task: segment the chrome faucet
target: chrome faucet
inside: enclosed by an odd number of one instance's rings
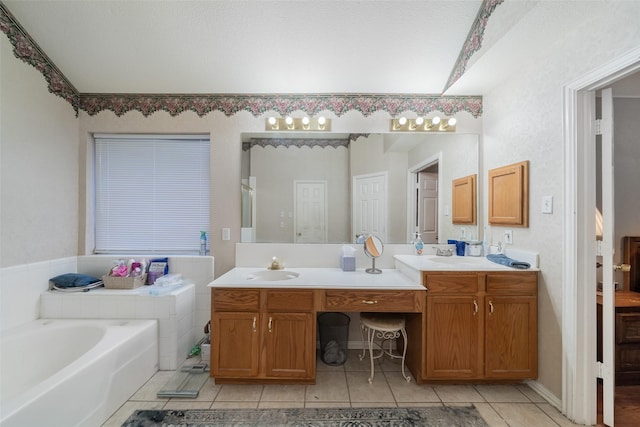
[[[270,270],[280,270],[284,268],[284,266],[276,259],[278,258],[274,256],[272,259],[272,261],[268,268]]]

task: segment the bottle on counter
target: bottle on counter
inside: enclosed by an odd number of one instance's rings
[[[414,249],[414,254],[417,255],[422,255],[424,250],[424,244],[422,240],[421,241],[421,237],[420,233],[416,232],[414,240],[412,242]]]
[[[206,256],[207,254],[207,238],[206,231],[201,231],[200,240],[200,246],[199,255],[202,256]]]

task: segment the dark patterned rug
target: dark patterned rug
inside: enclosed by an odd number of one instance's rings
[[[298,409],[257,409],[253,410],[241,409],[207,410],[136,410],[121,427],[249,427],[266,426],[361,427],[396,427],[413,426],[436,427],[488,427],[474,406],[438,406],[419,408],[330,408],[314,409],[310,408]]]

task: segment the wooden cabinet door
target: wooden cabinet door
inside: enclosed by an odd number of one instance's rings
[[[258,329],[260,324],[259,312],[214,312],[212,318],[211,369],[214,377],[255,377],[259,371],[259,355],[260,333]]]
[[[481,334],[482,316],[480,303],[475,295],[450,296],[446,295],[427,296],[427,304],[426,349],[425,370],[427,379],[472,379],[481,377],[482,355],[482,339]]]
[[[314,317],[312,313],[267,313],[264,319],[265,353],[266,377],[307,378],[315,378],[315,328]]]
[[[537,377],[537,298],[533,296],[504,296],[486,295],[485,318],[485,377],[492,379],[521,379]]]

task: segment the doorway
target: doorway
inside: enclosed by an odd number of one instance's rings
[[[327,241],[327,191],[327,181],[294,180],[294,243],[326,243]]]
[[[441,191],[440,167],[442,152],[437,154],[426,159],[422,162],[409,168],[408,174],[407,197],[407,242],[411,242],[415,236],[415,231],[419,232],[424,243],[439,243],[440,229],[439,214],[442,207],[439,202],[439,195]]]
[[[596,365],[596,306],[595,302],[596,288],[596,272],[594,266],[596,255],[594,211],[595,213],[595,144],[590,143],[593,132],[590,117],[593,108],[590,100],[594,92],[604,88],[640,70],[640,49],[636,49],[565,86],[564,93],[565,119],[565,205],[565,230],[564,241],[565,247],[564,264],[563,311],[563,392],[563,411],[569,418],[585,424],[595,424],[597,392],[594,369]]]

